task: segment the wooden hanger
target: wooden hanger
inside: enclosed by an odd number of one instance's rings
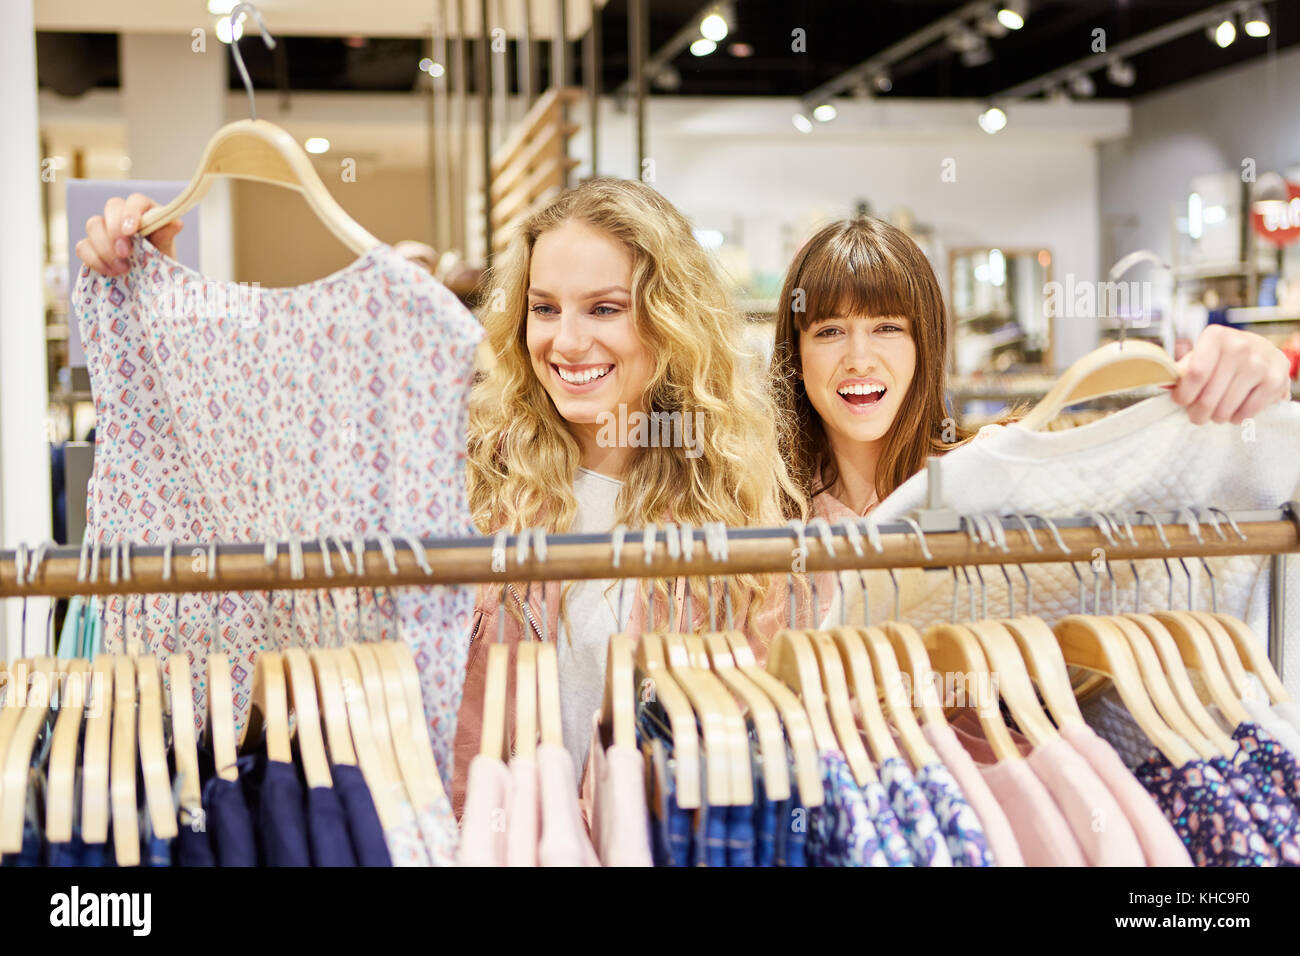
[[[607,652],[605,683],[602,698],[601,726],[604,734],[611,745],[621,748],[636,748],[635,709],[635,683],[632,644],[627,634],[619,633],[611,636]]]
[[[1088,400],[1146,386],[1166,385],[1176,382],[1179,376],[1177,368],[1171,357],[1160,347],[1145,341],[1129,339],[1123,342],[1112,342],[1090,352],[1072,364],[1049,391],[1018,424],[1031,432],[1040,430],[1067,407]]]
[[[1151,615],[1163,624],[1178,646],[1179,653],[1184,663],[1200,672],[1211,700],[1218,706],[1229,726],[1234,728],[1243,722],[1248,721],[1250,717],[1230,683],[1211,640],[1200,623],[1181,612],[1153,611]]]
[[[713,672],[745,706],[757,736],[766,796],[771,801],[786,800],[790,795],[789,763],[781,719],[771,699],[746,675],[736,665],[725,634],[716,631],[706,633],[702,639]]]
[[[1205,760],[1227,755],[1200,731],[1179,702],[1150,639],[1140,627],[1128,617],[1118,615],[1107,618],[1126,639],[1138,665],[1142,680],[1157,711],[1174,733],[1181,737]]]
[[[436,794],[446,796],[433,751],[420,683],[419,673],[412,653],[408,644],[400,639],[385,642],[383,646],[392,658],[398,670],[406,692],[407,708],[417,757],[424,769],[424,773],[434,786]]]
[[[115,655],[113,659],[114,673],[114,698],[110,774],[110,794],[115,855],[118,866],[135,866],[139,864],[140,846],[136,790],[136,682],[135,667],[132,659],[124,655]]]
[[[811,630],[804,632],[816,658],[822,686],[825,692],[827,710],[839,746],[859,786],[879,781],[855,719],[845,670],[836,641],[829,633]]]
[[[1163,721],[1153,706],[1135,659],[1123,634],[1106,618],[1083,615],[1068,615],[1056,623],[1054,631],[1060,641],[1064,658],[1068,664],[1107,674],[1111,679],[1134,720],[1161,753],[1175,766],[1182,766],[1196,757],[1196,752]]]
[[[491,644],[488,649],[484,697],[484,706],[479,754],[501,760],[507,760],[509,755],[506,738],[506,722],[508,671],[510,654],[508,644]]]
[[[750,806],[754,803],[753,771],[748,730],[743,714],[737,701],[726,684],[713,672],[702,638],[695,634],[684,635],[683,642],[692,669],[699,677],[702,683],[711,688],[721,705],[728,730],[728,738],[731,750],[728,757],[730,778],[729,788],[733,806]]]
[[[1068,670],[1055,635],[1040,617],[1018,617],[1000,621],[1015,641],[1036,687],[1057,725],[1063,727],[1068,725],[1081,726],[1086,724],[1071,686]]]
[[[10,664],[10,676],[4,706],[0,708],[0,762],[3,761],[16,730],[25,705],[29,686],[29,673],[32,661],[26,659],[17,659]]]
[[[911,703],[918,707],[923,722],[946,726],[947,722],[941,704],[929,658],[920,634],[913,626],[900,621],[888,621],[879,626],[895,651],[896,657],[910,676],[913,691]]]
[[[1281,681],[1266,653],[1264,645],[1243,621],[1230,615],[1221,613],[1209,614],[1220,623],[1238,652],[1240,659],[1247,669],[1258,677],[1274,704],[1292,702],[1292,697]]]
[[[283,658],[278,651],[264,650],[259,652],[254,668],[253,683],[249,710],[241,750],[245,754],[254,752],[264,731],[268,760],[291,764],[292,758],[288,711],[288,693]]]
[[[386,830],[396,827],[401,817],[395,801],[401,786],[388,771],[374,738],[374,732],[361,676],[355,657],[345,648],[318,651],[319,655],[329,658],[338,670],[343,688],[343,697],[348,713],[348,726],[358,766],[370,792],[380,821]]]
[[[693,809],[701,806],[700,745],[694,710],[688,697],[669,672],[661,640],[658,634],[644,633],[637,640],[635,657],[636,667],[644,677],[641,693],[647,693],[644,681],[649,681],[648,691],[661,706],[668,718],[673,741],[676,776],[676,801],[682,809]]]
[[[795,781],[798,787],[800,800],[805,807],[821,806],[824,801],[823,787],[816,741],[807,712],[797,695],[785,684],[759,665],[744,634],[733,630],[724,635],[730,647],[733,660],[740,672],[771,699],[780,715],[794,761]]]
[[[691,704],[699,723],[704,746],[705,782],[708,806],[725,806],[731,803],[730,788],[733,779],[732,768],[733,741],[725,710],[712,685],[705,683],[696,672],[690,661],[680,634],[656,635],[662,644],[669,672],[684,692]]]
[[[304,777],[308,788],[333,787],[321,724],[321,713],[316,691],[316,678],[307,652],[298,647],[290,647],[281,652],[289,704],[294,715],[294,725]]]
[[[921,731],[914,714],[910,697],[890,641],[884,630],[878,626],[854,629],[867,651],[871,662],[876,684],[882,693],[887,712],[899,734],[905,752],[916,768],[939,763],[939,757]]]
[[[562,727],[562,720],[558,679],[558,663],[555,645],[549,642],[538,643],[537,657],[538,703],[539,730],[540,742],[549,746],[560,747],[564,746]]]
[[[75,781],[82,724],[89,696],[90,663],[82,658],[68,660],[67,676],[63,683],[58,715],[54,728],[47,771],[46,812],[46,840],[50,843],[68,843],[72,837],[75,808]]]
[[[1247,675],[1236,646],[1223,624],[1211,613],[1200,611],[1184,612],[1200,625],[1208,637],[1217,654],[1230,687],[1240,700],[1253,700],[1257,695],[1253,684]]]
[[[516,653],[514,755],[530,760],[535,759],[538,736],[537,701],[537,644],[530,640],[519,644]]]
[[[156,658],[147,651],[134,659],[138,693],[139,754],[146,802],[154,834],[159,838],[170,839],[177,837],[178,812],[172,796],[171,777],[167,757],[167,745],[162,722],[162,695],[160,675]]]
[[[1003,625],[991,620],[975,620],[964,623],[968,630],[976,636],[997,678],[997,691],[1006,703],[1019,728],[1035,747],[1060,738],[1059,733],[1040,705],[1022,655],[1014,638]]]
[[[808,716],[814,739],[819,751],[838,751],[840,746],[829,717],[825,695],[821,682],[819,663],[806,634],[802,631],[787,628],[777,633],[770,644],[767,660],[767,671],[784,683],[798,695]]]
[[[351,658],[364,696],[370,723],[373,741],[387,780],[396,785],[406,800],[414,799],[408,794],[397,761],[387,715],[387,704],[384,695],[380,673],[371,644],[363,642],[350,645],[342,654]]]
[[[23,847],[23,833],[27,802],[29,774],[37,738],[49,712],[56,665],[52,658],[40,657],[33,660],[31,683],[27,686],[23,705],[15,709],[19,716],[3,756],[3,765],[0,774],[0,853],[20,853]]]
[[[1161,622],[1149,614],[1131,613],[1122,616],[1135,623],[1154,650],[1160,662],[1161,668],[1173,690],[1177,702],[1201,736],[1211,744],[1216,751],[1225,756],[1235,753],[1236,745],[1206,708],[1193,686],[1185,663],[1173,637]]]
[[[405,691],[395,661],[386,646],[392,642],[386,641],[366,647],[376,659],[383,688],[383,697],[387,708],[387,720],[397,764],[417,812],[422,812],[431,807],[442,792],[441,782],[430,778],[426,764],[418,756],[412,729],[412,722],[407,711]]]
[[[901,756],[880,706],[879,688],[875,680],[870,658],[861,635],[854,628],[838,627],[830,630],[829,635],[840,655],[852,695],[857,702],[862,726],[873,757],[876,762]]]
[[[309,652],[309,661],[315,681],[321,719],[324,728],[330,766],[357,766],[357,758],[349,727],[349,720],[342,682],[334,654],[324,653],[325,648],[316,648]]]
[[[996,699],[987,700],[984,695],[993,686],[988,664],[978,640],[968,629],[955,623],[942,623],[931,626],[924,634],[922,638],[931,665],[940,672],[965,675],[966,679],[976,681],[976,697],[975,708],[981,727],[996,760],[1018,759],[1022,756],[1001,716]]]
[[[100,653],[94,660],[91,669],[85,736],[82,759],[82,803],[81,820],[82,838],[88,844],[97,845],[107,843],[110,799],[110,739],[115,700],[115,661],[112,656]]]

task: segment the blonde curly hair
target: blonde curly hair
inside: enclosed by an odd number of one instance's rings
[[[617,502],[617,520],[633,529],[654,522],[724,522],[729,526],[782,524],[782,499],[804,500],[802,493],[789,477],[779,451],[777,417],[760,356],[743,348],[743,318],[731,305],[723,276],[695,238],[685,217],[653,189],[639,182],[600,178],[571,189],[522,223],[485,283],[483,324],[492,361],[471,395],[468,447],[468,490],[473,521],[484,534],[540,526],[557,533],[570,530],[578,507],[572,485],[581,460],[580,447],[533,370],[526,344],[527,298],[532,252],[538,237],[570,221],[595,227],[623,244],[633,255],[632,318],[638,337],[655,361],[644,399],[647,412],[700,413],[699,456],[690,458],[680,447],[639,447],[625,473]],[[749,598],[750,624],[769,587],[766,577],[749,575],[728,579],[733,601]],[[668,601],[667,589],[658,581],[655,592]]]

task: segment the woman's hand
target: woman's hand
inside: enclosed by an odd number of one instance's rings
[[[1272,404],[1290,399],[1289,360],[1281,350],[1260,335],[1219,325],[1211,325],[1204,329],[1192,350],[1176,363],[1180,373],[1179,381],[1172,387],[1171,396],[1176,403],[1186,407],[1192,423],[1202,424],[1208,421],[1237,424],[1256,415]]]
[[[75,245],[76,254],[87,267],[105,276],[121,275],[129,270],[130,238],[138,231],[143,214],[158,204],[148,197],[137,193],[126,198],[114,197],[107,202],[103,216],[94,216],[86,222],[86,236]],[[175,256],[175,238],[184,224],[178,219],[152,233],[148,238],[160,251],[169,256]]]

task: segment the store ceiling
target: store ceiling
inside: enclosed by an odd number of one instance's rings
[[[774,0],[731,0],[731,30],[714,53],[700,58],[683,49],[651,83],[653,94],[802,96],[894,43],[965,5],[969,0],[860,0],[853,2]],[[266,0],[261,5],[270,28],[285,40],[274,55],[255,42],[240,44],[256,84],[264,89],[394,91],[417,89],[431,11],[439,9],[437,0],[313,0]],[[891,97],[988,97],[1090,55],[1095,30],[1103,29],[1109,46],[1221,4],[1224,0],[1031,0],[1024,28],[989,41],[993,57],[983,65],[969,66],[944,42],[932,44],[893,67]],[[169,31],[206,17],[204,0],[125,0],[112,4],[113,20],[106,19],[105,4],[86,4],[77,0],[36,0],[38,69],[42,85],[67,95],[118,84],[117,42],[108,29]],[[1275,0],[1264,4],[1272,19],[1272,35],[1264,40],[1248,37],[1240,29],[1235,43],[1221,50],[1201,30],[1131,58],[1135,81],[1127,88],[1111,84],[1103,69],[1092,74],[1097,98],[1123,98],[1139,96],[1300,43],[1300,2]],[[614,91],[628,80],[627,0],[608,0],[601,13],[604,90]],[[648,0],[652,55],[716,4],[699,0]],[[523,0],[489,0],[512,36],[516,34]],[[556,5],[547,0],[532,0],[534,37],[544,36]],[[570,36],[586,28],[586,0],[568,0]],[[533,62],[540,86],[549,71],[549,44],[540,44]],[[803,29],[807,52],[792,52],[792,30]],[[581,71],[580,47],[574,46],[575,69]],[[514,40],[508,44],[514,81]],[[463,4],[472,13],[479,3],[469,0]],[[446,9],[455,11],[457,0],[446,0]],[[234,68],[230,86],[239,89]]]

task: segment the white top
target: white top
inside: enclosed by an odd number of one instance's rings
[[[562,726],[565,747],[571,754],[579,784],[591,737],[591,716],[601,705],[609,637],[620,629],[621,618],[614,613],[619,597],[617,583],[608,579],[578,581],[567,585],[566,605],[572,630],[567,629],[561,616],[557,647]],[[581,467],[575,477],[574,488],[578,509],[571,533],[609,533],[616,525],[616,502],[623,482]]]

